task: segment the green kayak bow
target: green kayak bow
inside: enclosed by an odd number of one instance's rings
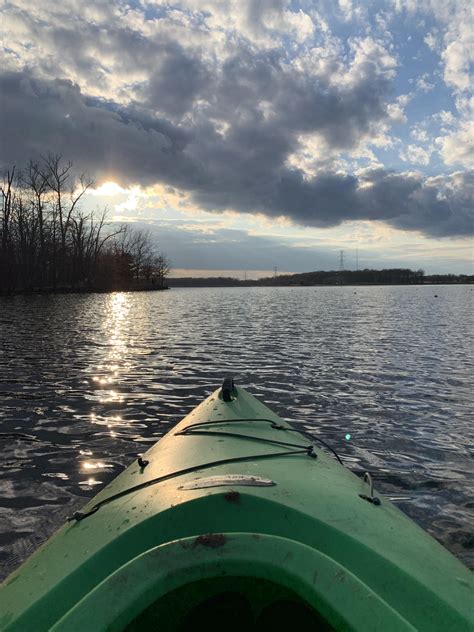
[[[0,591],[0,630],[24,632],[59,631],[179,630],[286,629],[288,625],[316,630],[375,632],[473,632],[474,581],[469,570],[385,498],[373,491],[370,475],[361,480],[318,447],[318,439],[291,426],[228,378],[222,388],[213,393],[144,455],[108,485],[5,581]]]

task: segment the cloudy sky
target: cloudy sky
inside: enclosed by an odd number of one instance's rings
[[[0,167],[19,165],[49,151],[62,154],[97,182],[85,201],[86,206],[109,206],[112,218],[148,226],[172,261],[177,274],[258,274],[277,266],[281,272],[339,268],[339,252],[343,249],[346,268],[365,267],[407,266],[433,272],[472,272],[474,125],[469,73],[474,53],[471,0],[299,0],[190,0],[171,2],[94,0],[5,0],[0,18],[3,46],[0,68]]]

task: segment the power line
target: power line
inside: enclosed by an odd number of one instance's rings
[[[344,250],[340,250],[339,263],[339,269],[340,271],[344,271]]]

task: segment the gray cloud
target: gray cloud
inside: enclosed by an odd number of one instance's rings
[[[353,149],[388,117],[388,99],[391,88],[390,74],[378,63],[375,54],[368,55],[353,80],[345,84],[331,82],[330,77],[308,75],[287,64],[280,50],[255,51],[240,41],[223,63],[207,67],[199,55],[167,41],[154,42],[120,28],[107,46],[117,55],[118,45],[127,47],[126,62],[130,68],[133,60],[149,60],[149,76],[132,93],[127,106],[103,99],[91,98],[70,80],[41,78],[28,69],[0,75],[1,165],[20,164],[51,149],[74,161],[78,168],[102,178],[114,178],[124,183],[164,183],[190,193],[196,203],[213,212],[228,208],[249,213],[262,212],[270,216],[286,215],[302,225],[328,227],[353,219],[382,220],[402,229],[417,230],[435,236],[466,235],[473,232],[472,181],[466,173],[452,187],[449,177],[431,183],[419,175],[394,173],[380,168],[358,176],[325,171],[312,177],[287,165],[287,158],[298,149],[300,133],[318,133],[332,149]],[[90,57],[80,57],[81,69],[87,73]],[[80,49],[80,40],[73,40],[73,48]]]
[[[193,163],[183,150],[189,140],[189,133],[160,118],[151,116],[132,107],[127,110],[101,100],[85,98],[77,86],[66,80],[47,81],[36,79],[27,73],[10,73],[0,77],[0,115],[3,122],[1,133],[0,163],[5,167],[12,164],[23,165],[28,158],[37,158],[49,150],[60,153],[74,162],[78,170],[96,174],[99,178],[113,175],[127,183],[140,181],[146,184],[158,181],[171,181],[175,186],[192,185],[199,180],[199,165]]]
[[[434,184],[419,174],[402,174],[381,169],[366,171],[360,178],[350,175],[327,173],[306,181],[302,173],[288,171],[280,181],[272,207],[285,214],[284,209],[291,205],[294,210],[291,215],[298,223],[323,227],[336,225],[346,220],[382,220],[400,229],[421,231],[434,237],[471,235],[474,231],[473,190],[473,173],[456,174],[455,183],[450,177],[438,178]]]
[[[174,118],[180,118],[190,110],[195,100],[207,90],[210,84],[210,73],[199,59],[188,54],[177,44],[171,44],[163,48],[151,62],[152,71],[149,80],[144,84],[143,95],[147,104],[152,108],[156,108]]]

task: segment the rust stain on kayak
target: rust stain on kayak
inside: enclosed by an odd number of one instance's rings
[[[227,538],[221,533],[211,534],[201,535],[196,538],[194,542],[193,546],[202,545],[211,548],[217,548],[223,546],[227,542]]]
[[[240,501],[240,493],[236,491],[233,490],[228,492],[224,495],[224,497],[227,502],[236,503]]]

